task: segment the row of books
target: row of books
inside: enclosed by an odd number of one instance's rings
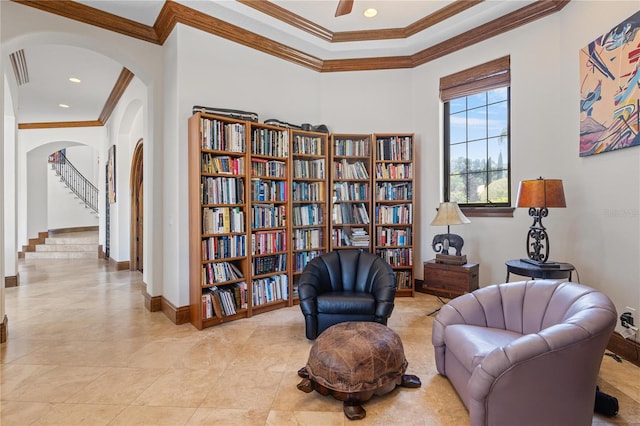
[[[280,205],[278,206],[262,204],[261,205],[252,205],[252,215],[251,226],[253,229],[277,227],[282,227],[286,226],[286,205]]]
[[[389,182],[378,182],[376,186],[376,200],[412,200],[412,183],[410,182],[395,183]]]
[[[255,154],[285,158],[289,156],[289,134],[287,130],[278,130],[270,129],[254,128],[252,130],[251,147],[251,153]]]
[[[251,163],[251,175],[254,176],[275,177],[280,178],[287,178],[287,170],[286,163],[282,161],[276,160],[269,160],[261,158],[252,158]]]
[[[398,228],[381,227],[377,227],[376,232],[376,244],[379,246],[403,246],[412,244],[411,237],[411,228],[406,228],[402,229]]]
[[[220,288],[215,286],[205,290],[202,295],[203,311],[203,319],[213,318],[214,316],[219,318],[236,314],[238,309],[246,309],[248,304],[248,288],[245,282],[242,282]]]
[[[204,234],[242,233],[245,232],[245,218],[244,211],[239,207],[215,207],[213,208],[203,208],[202,212],[203,216],[202,229]]]
[[[294,159],[293,164],[293,170],[294,178],[299,179],[325,179],[325,159]]]
[[[259,178],[253,178],[251,181],[251,201],[287,201],[287,182],[283,181],[276,181],[266,180]]]
[[[305,226],[320,225],[324,223],[324,217],[322,205],[312,204],[306,205],[300,205],[294,206],[292,213],[293,213],[293,226]]]
[[[287,251],[287,233],[283,230],[279,231],[264,231],[256,232],[251,234],[252,254],[267,254],[276,252]]]
[[[299,154],[323,155],[324,151],[324,144],[323,138],[314,136],[310,136],[294,135],[292,146],[293,152]]]
[[[380,163],[376,163],[376,179],[412,179],[413,175],[412,171],[413,167],[413,163],[400,164]]]
[[[390,206],[388,205],[378,205],[375,207],[376,223],[381,224],[413,224],[412,211],[412,204],[402,204]]]
[[[377,140],[377,160],[386,161],[412,161],[412,138],[408,136],[402,137],[393,136],[388,138],[381,138]]]
[[[334,182],[334,192],[335,198],[334,202],[345,201],[367,201],[369,198],[369,192],[370,190],[369,183],[355,182]]]
[[[288,276],[285,274],[281,274],[255,280],[252,283],[252,298],[253,306],[257,306],[276,301],[277,300],[289,300],[289,295]]]
[[[343,156],[370,156],[370,141],[367,137],[367,139],[359,139],[355,140],[347,139],[334,139],[334,155]]]
[[[215,156],[211,153],[203,153],[201,157],[201,173],[225,173],[237,175],[245,175],[245,161],[244,157],[218,156]]]
[[[240,204],[244,203],[244,180],[241,178],[225,177],[202,177],[201,182],[201,204]]]
[[[309,262],[315,258],[320,256],[326,252],[323,250],[312,250],[310,251],[298,252],[294,253],[294,257],[293,258],[294,262],[293,267],[294,272],[298,273],[303,271],[304,268],[307,264]]]
[[[395,271],[396,288],[401,289],[410,289],[413,287],[412,272],[410,271],[405,270],[401,271]]]
[[[218,120],[205,118],[201,117],[200,122],[201,135],[200,133],[201,148],[212,150],[236,152],[246,152],[245,133],[245,125],[240,123],[226,123]]]
[[[210,237],[202,240],[202,260],[216,260],[221,259],[246,256],[246,235],[232,235],[228,236]]]
[[[217,263],[209,263],[202,266],[202,285],[205,286],[236,280],[243,278],[242,272],[231,262],[221,262]]]
[[[332,214],[332,224],[366,224],[370,223],[369,215],[366,207],[364,203],[341,203],[333,205]]]
[[[276,272],[285,272],[287,267],[287,254],[279,254],[277,255],[254,257],[251,264],[253,276]]]
[[[296,201],[323,202],[325,195],[325,185],[324,181],[314,182],[304,182],[292,181],[292,192],[293,200]]]
[[[293,236],[294,243],[293,250],[303,250],[317,248],[323,246],[323,233],[322,229],[295,229]]]
[[[395,248],[393,249],[377,249],[376,252],[377,255],[382,258],[386,261],[392,266],[405,266],[409,267],[413,265],[413,248]]]
[[[335,179],[369,179],[369,173],[364,163],[359,160],[351,163],[345,159],[340,160],[342,161],[333,161],[333,174]]]

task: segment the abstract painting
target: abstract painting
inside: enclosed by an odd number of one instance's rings
[[[580,156],[588,156],[616,150],[633,146],[640,145],[640,71],[640,11],[639,11],[590,43],[580,51],[580,89],[581,93],[580,110]]]

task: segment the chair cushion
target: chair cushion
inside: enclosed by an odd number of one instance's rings
[[[323,294],[317,296],[318,309],[318,313],[333,314],[341,314],[345,313],[356,314],[375,314],[376,304],[375,298],[371,293],[349,292],[333,292]]]
[[[503,347],[522,336],[521,334],[507,330],[470,325],[462,324],[449,325],[445,330],[444,338],[447,350],[451,352],[467,370],[470,374],[475,368],[490,352],[499,347]]]

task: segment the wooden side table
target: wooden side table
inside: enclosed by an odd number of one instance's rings
[[[442,263],[438,263],[434,260],[424,261],[424,277],[423,290],[427,293],[451,298],[459,296],[465,293],[471,292],[479,288],[479,265],[475,263],[469,263],[462,265],[454,265]]]

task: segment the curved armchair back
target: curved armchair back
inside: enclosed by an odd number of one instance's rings
[[[334,324],[347,321],[373,321],[385,324],[393,309],[396,289],[393,271],[388,263],[378,256],[368,252],[348,249],[330,252],[314,259],[307,264],[299,280],[298,289],[301,309],[305,317],[307,338],[314,339],[325,329]]]
[[[469,411],[472,425],[499,424],[554,424],[573,425],[590,424],[593,414],[596,381],[603,354],[616,323],[617,315],[614,305],[606,295],[592,288],[576,283],[546,280],[502,284],[486,287],[452,300],[441,309],[433,324],[432,342],[435,350],[436,366],[439,373],[448,377]]]

